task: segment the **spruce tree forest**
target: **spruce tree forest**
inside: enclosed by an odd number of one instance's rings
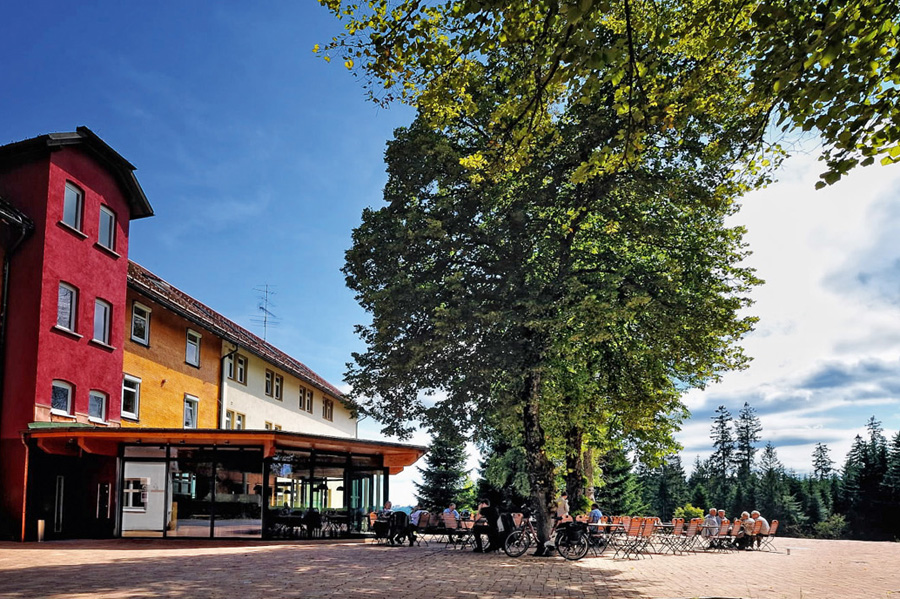
[[[843,462],[836,462],[828,446],[819,442],[810,456],[809,473],[800,474],[784,467],[773,444],[765,441],[764,432],[753,407],[745,403],[734,417],[726,406],[718,406],[710,431],[712,454],[705,460],[695,459],[689,477],[678,453],[669,454],[656,468],[632,460],[624,450],[614,449],[595,458],[594,478],[586,486],[605,515],[655,515],[667,520],[673,517],[702,517],[710,507],[725,509],[729,519],[756,508],[770,521],[779,519],[781,535],[834,539],[896,540],[900,533],[900,432],[887,439],[879,421],[872,417],[866,422],[867,436],[857,435]],[[479,498],[485,497],[512,511],[529,504],[522,449],[494,447],[481,463],[481,477],[473,484],[465,467],[465,439],[457,433],[438,432],[421,473],[423,482],[417,485],[417,501],[430,509],[441,509],[453,501],[461,510],[474,509]],[[587,499],[571,511],[585,513],[589,505]],[[559,479],[558,488],[565,488],[565,480]]]

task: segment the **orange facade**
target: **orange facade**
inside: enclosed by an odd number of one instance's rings
[[[127,382],[131,376],[140,380],[140,387],[136,418],[122,417],[122,427],[165,428],[185,428],[185,401],[196,402],[196,428],[218,428],[218,397],[222,341],[218,336],[179,316],[175,312],[156,303],[129,287],[127,295],[127,309],[125,328],[125,345],[123,371]],[[134,306],[137,302],[141,317],[148,313],[146,333],[141,330],[133,331]],[[199,366],[191,363],[197,360],[193,357],[194,347],[198,340],[199,335]],[[146,344],[136,339],[147,339]]]

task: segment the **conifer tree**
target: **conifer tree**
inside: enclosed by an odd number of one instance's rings
[[[416,496],[418,503],[428,509],[442,509],[451,503],[457,503],[461,508],[466,497],[466,485],[468,481],[468,472],[465,467],[467,457],[465,445],[466,439],[456,430],[451,427],[446,426],[436,429],[426,459],[426,468],[420,468],[421,482],[414,483],[417,491]]]
[[[624,451],[616,449],[607,453],[601,463],[603,474],[602,479],[603,485],[597,488],[595,494],[595,500],[605,514],[614,515],[639,515],[645,513],[648,507],[642,499],[639,481],[632,471],[632,464]]]
[[[727,497],[727,483],[733,468],[735,452],[734,438],[732,432],[733,419],[729,411],[723,404],[717,408],[710,434],[713,444],[714,450],[708,461],[710,480],[710,492],[715,503],[722,503]]]
[[[760,441],[761,424],[754,410],[746,401],[735,423],[735,461],[737,469],[737,479],[748,482],[753,468],[755,455],[757,451],[756,444]]]
[[[757,498],[758,508],[769,520],[783,518],[784,497],[787,490],[784,484],[784,468],[777,456],[775,448],[770,441],[764,448],[760,460],[760,468],[757,491]]]
[[[813,453],[813,470],[814,476],[820,480],[823,480],[829,476],[833,470],[834,463],[829,454],[829,449],[824,443],[817,443]]]
[[[676,507],[683,506],[688,498],[688,490],[683,467],[679,454],[672,454],[657,468],[645,470],[641,479],[644,502],[650,505],[652,513],[666,520],[671,518]]]
[[[892,439],[888,448],[886,472],[882,483],[888,497],[892,501],[896,504],[900,501],[900,431]]]

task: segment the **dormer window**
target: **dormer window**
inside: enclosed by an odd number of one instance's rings
[[[83,191],[71,183],[67,183],[65,189],[64,205],[62,222],[72,228],[78,231],[82,231],[82,223],[83,203],[84,195]]]

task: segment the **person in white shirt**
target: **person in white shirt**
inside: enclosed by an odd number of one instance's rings
[[[757,548],[761,545],[762,540],[762,536],[769,534],[770,528],[769,522],[763,517],[761,515],[759,511],[755,510],[751,512],[751,517],[756,522],[762,522],[759,532],[760,533],[750,540],[750,545],[755,541]]]
[[[560,519],[569,514],[569,504],[567,498],[567,492],[563,491],[557,501],[556,508],[556,518]]]
[[[410,524],[408,534],[409,546],[412,546],[416,540],[416,532],[421,516],[425,512],[420,505],[417,505],[409,517]]]

